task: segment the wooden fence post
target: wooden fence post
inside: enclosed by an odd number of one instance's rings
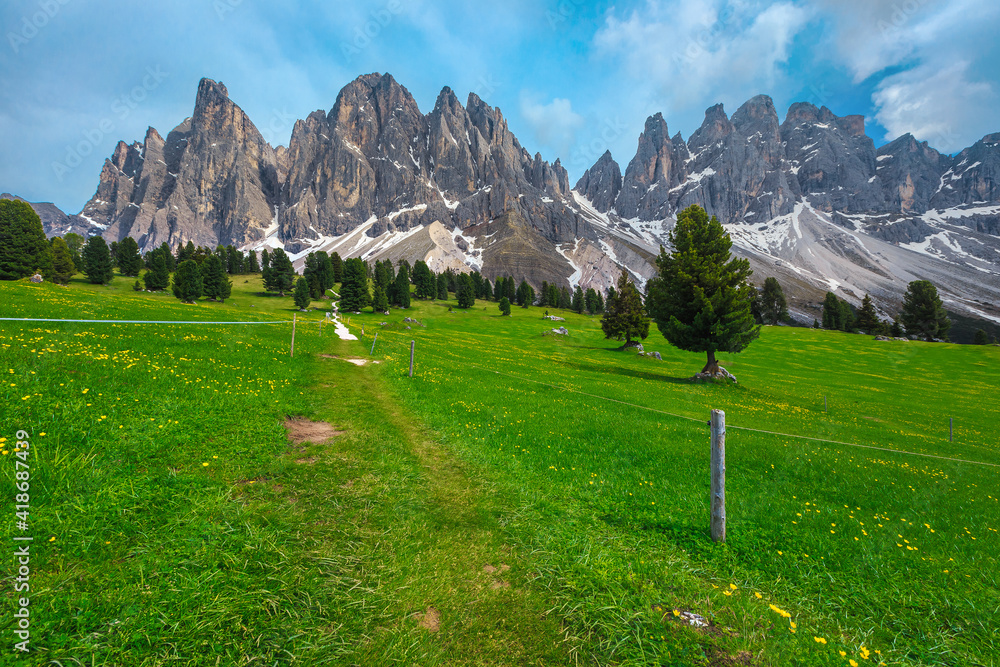
[[[370,356],[373,355],[375,344],[377,341],[378,332],[377,331],[374,337],[370,353]]]
[[[296,325],[296,320],[297,314],[293,314],[293,324],[291,341],[290,352],[290,357],[294,357],[294,344]]]
[[[413,377],[414,363],[414,357],[415,341],[411,339],[411,352],[410,356],[409,377],[411,378]]]
[[[713,409],[711,415],[711,537],[714,542],[725,543],[726,529],[725,502],[725,412]]]

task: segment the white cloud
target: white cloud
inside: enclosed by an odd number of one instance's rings
[[[701,107],[720,99],[743,101],[756,94],[777,87],[783,79],[793,40],[809,23],[811,12],[790,2],[771,3],[713,0],[703,3],[677,2],[662,3],[651,0],[640,10],[635,10],[624,20],[610,13],[595,37],[595,45],[601,55],[623,58],[630,75],[642,84],[654,86],[653,94],[671,110]]]
[[[540,103],[528,93],[522,93],[520,104],[521,115],[531,128],[538,143],[554,151],[555,155],[566,156],[575,141],[577,132],[583,127],[585,122],[582,116],[573,111],[570,100],[562,98],[555,98],[547,104]]]
[[[998,128],[990,126],[994,122],[998,94],[989,83],[969,80],[969,62],[959,61],[944,68],[928,63],[888,77],[881,82],[872,97],[877,109],[874,117],[887,129],[886,139],[890,140],[908,132],[941,151],[951,153],[970,145],[986,134]]]

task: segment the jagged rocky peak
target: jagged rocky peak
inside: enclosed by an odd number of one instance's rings
[[[955,156],[948,170],[942,176],[940,188],[933,198],[932,203],[935,208],[945,208],[1000,200],[1000,133],[993,133],[986,136],[972,146],[963,150]]]
[[[732,115],[731,124],[745,136],[752,136],[755,132],[760,132],[763,140],[780,142],[780,125],[777,113],[771,98],[766,95],[757,95],[746,102]]]
[[[667,217],[671,213],[669,201],[669,191],[686,177],[685,161],[687,156],[687,148],[682,142],[675,145],[669,134],[668,125],[659,112],[647,118],[643,131],[639,138],[636,155],[629,163],[622,181],[621,191],[615,204],[617,211],[625,218],[638,217],[645,219],[659,219]]]
[[[614,208],[616,200],[622,187],[622,174],[619,165],[613,158],[609,149],[597,161],[591,168],[586,171],[576,184],[575,189],[590,201],[598,211],[606,212]]]
[[[720,103],[708,108],[705,113],[705,118],[701,126],[692,135],[689,141],[689,149],[694,152],[701,148],[715,143],[722,140],[733,132],[734,128],[724,109],[724,105]]]
[[[877,150],[877,174],[883,188],[887,210],[907,214],[919,214],[924,212],[930,207],[930,200],[938,186],[941,175],[951,161],[929,146],[927,142],[918,142],[912,134],[907,133]]]

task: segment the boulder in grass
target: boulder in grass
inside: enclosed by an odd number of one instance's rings
[[[551,330],[551,333],[561,335],[568,335],[568,330],[564,327],[559,327]]]
[[[30,282],[35,283],[39,283],[43,282],[43,277],[39,274],[35,274],[30,278]]]
[[[716,372],[702,372],[695,375],[690,379],[696,381],[727,380],[737,384],[737,378],[719,365]]]

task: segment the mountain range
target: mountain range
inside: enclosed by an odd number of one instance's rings
[[[308,251],[321,250],[370,259],[424,259],[434,271],[475,269],[492,279],[503,276],[606,289],[625,267],[641,285],[655,272],[653,261],[681,209],[697,203],[722,222],[734,241],[734,252],[751,260],[755,282],[775,275],[786,289],[794,318],[811,323],[827,290],[857,305],[868,292],[885,315],[896,313],[908,281],[927,278],[936,284],[948,310],[1000,324],[1000,133],[989,135],[952,157],[907,134],[877,149],[860,116],[839,116],[807,103],[793,103],[781,122],[771,99],[763,94],[745,102],[730,118],[720,104],[707,109],[703,124],[685,141],[679,132],[671,136],[662,114],[650,115],[625,171],[607,152],[571,187],[563,165],[529,153],[514,136],[501,112],[471,93],[464,104],[445,86],[430,113],[422,114],[411,94],[388,74],[368,74],[344,86],[330,112],[320,110],[295,123],[288,146],[271,147],[220,81],[201,80],[192,115],[164,136],[151,127],[142,142],[119,143],[102,168],[96,193],[79,214],[68,216],[50,204],[35,204],[48,234],[100,234],[110,241],[132,236],[144,251],[162,244],[235,245],[247,250],[282,246],[300,265]]]

